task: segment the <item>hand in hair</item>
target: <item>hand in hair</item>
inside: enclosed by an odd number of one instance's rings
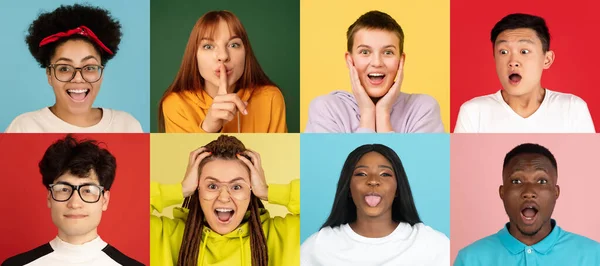
[[[359,112],[361,117],[360,122],[360,128],[366,128],[371,129],[375,132],[375,106],[372,99],[371,99],[362,85],[358,76],[358,73],[350,56],[346,56],[346,62],[350,73],[351,85],[353,94],[357,102],[359,108]]]
[[[266,201],[268,200],[268,186],[266,182],[265,176],[260,156],[257,152],[248,149],[243,153],[253,160],[251,161],[237,153],[237,157],[249,167],[251,176],[250,178],[252,190],[253,194],[260,199]]]
[[[395,82],[391,87],[389,91],[379,100],[375,106],[376,132],[392,132],[393,130],[390,119],[391,109],[393,105],[396,101],[400,94],[400,90],[403,79],[404,54],[403,53],[400,59],[397,73],[396,77]]]
[[[228,86],[226,69],[224,64],[220,64],[220,82],[217,94],[214,98],[212,104],[207,113],[206,117],[200,126],[205,131],[211,133],[215,133],[220,131],[224,124],[234,119],[238,111],[242,112],[245,116],[247,113],[246,109],[247,103],[243,102],[236,93],[228,93],[227,90]]]
[[[181,182],[183,195],[184,197],[188,197],[194,193],[198,186],[199,180],[199,165],[202,160],[207,157],[211,155],[211,152],[206,152],[206,148],[202,147],[191,152],[189,157],[188,166],[185,175],[184,180]]]

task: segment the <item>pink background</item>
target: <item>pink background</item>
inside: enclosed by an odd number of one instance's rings
[[[595,207],[600,201],[598,190],[600,183],[597,167],[600,163],[597,158],[600,150],[600,137],[593,134],[453,134],[451,138],[451,258],[453,263],[459,250],[479,239],[497,233],[508,220],[498,193],[499,187],[502,183],[502,166],[505,155],[517,145],[528,142],[542,145],[549,149],[556,158],[558,166],[558,181],[561,191],[553,213],[553,218],[557,220],[557,225],[570,232],[579,234],[600,242],[600,214]]]

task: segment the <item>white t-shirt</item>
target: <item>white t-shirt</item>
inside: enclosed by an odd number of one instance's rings
[[[144,264],[130,258],[123,254],[115,248],[109,245],[99,237],[89,242],[79,245],[75,245],[67,243],[56,237],[52,241],[27,252],[19,254],[4,261],[2,265],[11,266],[122,266],[140,266]]]
[[[103,114],[100,122],[95,125],[88,127],[79,127],[68,123],[62,120],[58,117],[47,107],[39,110],[22,114],[16,117],[7,128],[5,133],[143,133],[141,125],[133,116],[126,112],[102,108]]]
[[[595,133],[595,128],[589,110],[585,101],[579,97],[571,94],[556,92],[546,89],[545,96],[539,108],[531,116],[524,118],[517,114],[504,100],[500,91],[493,94],[477,97],[466,102],[461,106],[455,128],[453,133]]]
[[[389,235],[381,238],[368,238],[355,233],[348,224],[333,228],[327,227],[310,236],[301,246],[301,266],[333,265],[388,266],[418,265],[423,266],[450,266],[450,242],[447,236],[421,223],[411,226],[407,223],[400,223],[396,229]]]

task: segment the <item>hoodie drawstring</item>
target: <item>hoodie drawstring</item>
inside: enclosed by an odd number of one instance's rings
[[[210,231],[208,230],[204,230],[204,237],[200,258],[200,266],[203,265],[204,265],[204,255],[206,251],[207,242],[207,238]]]
[[[240,227],[238,230],[238,237],[240,241],[241,255],[242,266],[246,265],[245,264],[244,248],[243,244],[242,235],[242,230]],[[239,116],[239,113],[238,114]]]
[[[240,121],[240,113],[238,110],[237,115],[237,123],[238,133],[241,133],[240,126],[241,122]]]

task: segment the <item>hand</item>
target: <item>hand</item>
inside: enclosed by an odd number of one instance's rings
[[[373,102],[360,82],[357,71],[352,60],[351,56],[347,55],[346,60],[347,66],[349,70],[353,94],[357,102],[359,108],[359,112],[361,117],[360,122],[360,128],[369,128],[375,130],[375,106]]]
[[[181,182],[182,186],[183,197],[187,197],[193,194],[196,189],[197,189],[199,181],[199,170],[198,168],[201,161],[212,154],[211,152],[207,152],[206,148],[202,147],[195,150],[190,153],[189,158],[187,169],[184,178],[185,179]]]
[[[243,102],[236,93],[228,93],[227,90],[228,86],[226,68],[224,64],[220,64],[220,81],[217,96],[214,97],[213,102],[207,113],[206,117],[200,126],[205,131],[211,133],[215,133],[220,131],[224,124],[234,119],[238,111],[241,111],[245,116],[247,113],[247,103]]]
[[[404,54],[400,58],[398,69],[396,76],[395,83],[391,87],[389,91],[378,101],[375,108],[376,110],[376,132],[392,132],[393,128],[391,124],[391,110],[393,105],[397,100],[400,94],[403,78]]]
[[[252,190],[255,196],[262,200],[267,201],[268,199],[268,186],[266,182],[265,176],[261,161],[260,155],[256,152],[251,150],[247,150],[244,154],[251,158],[251,161],[239,154],[236,156],[247,165],[250,170],[250,178]]]

